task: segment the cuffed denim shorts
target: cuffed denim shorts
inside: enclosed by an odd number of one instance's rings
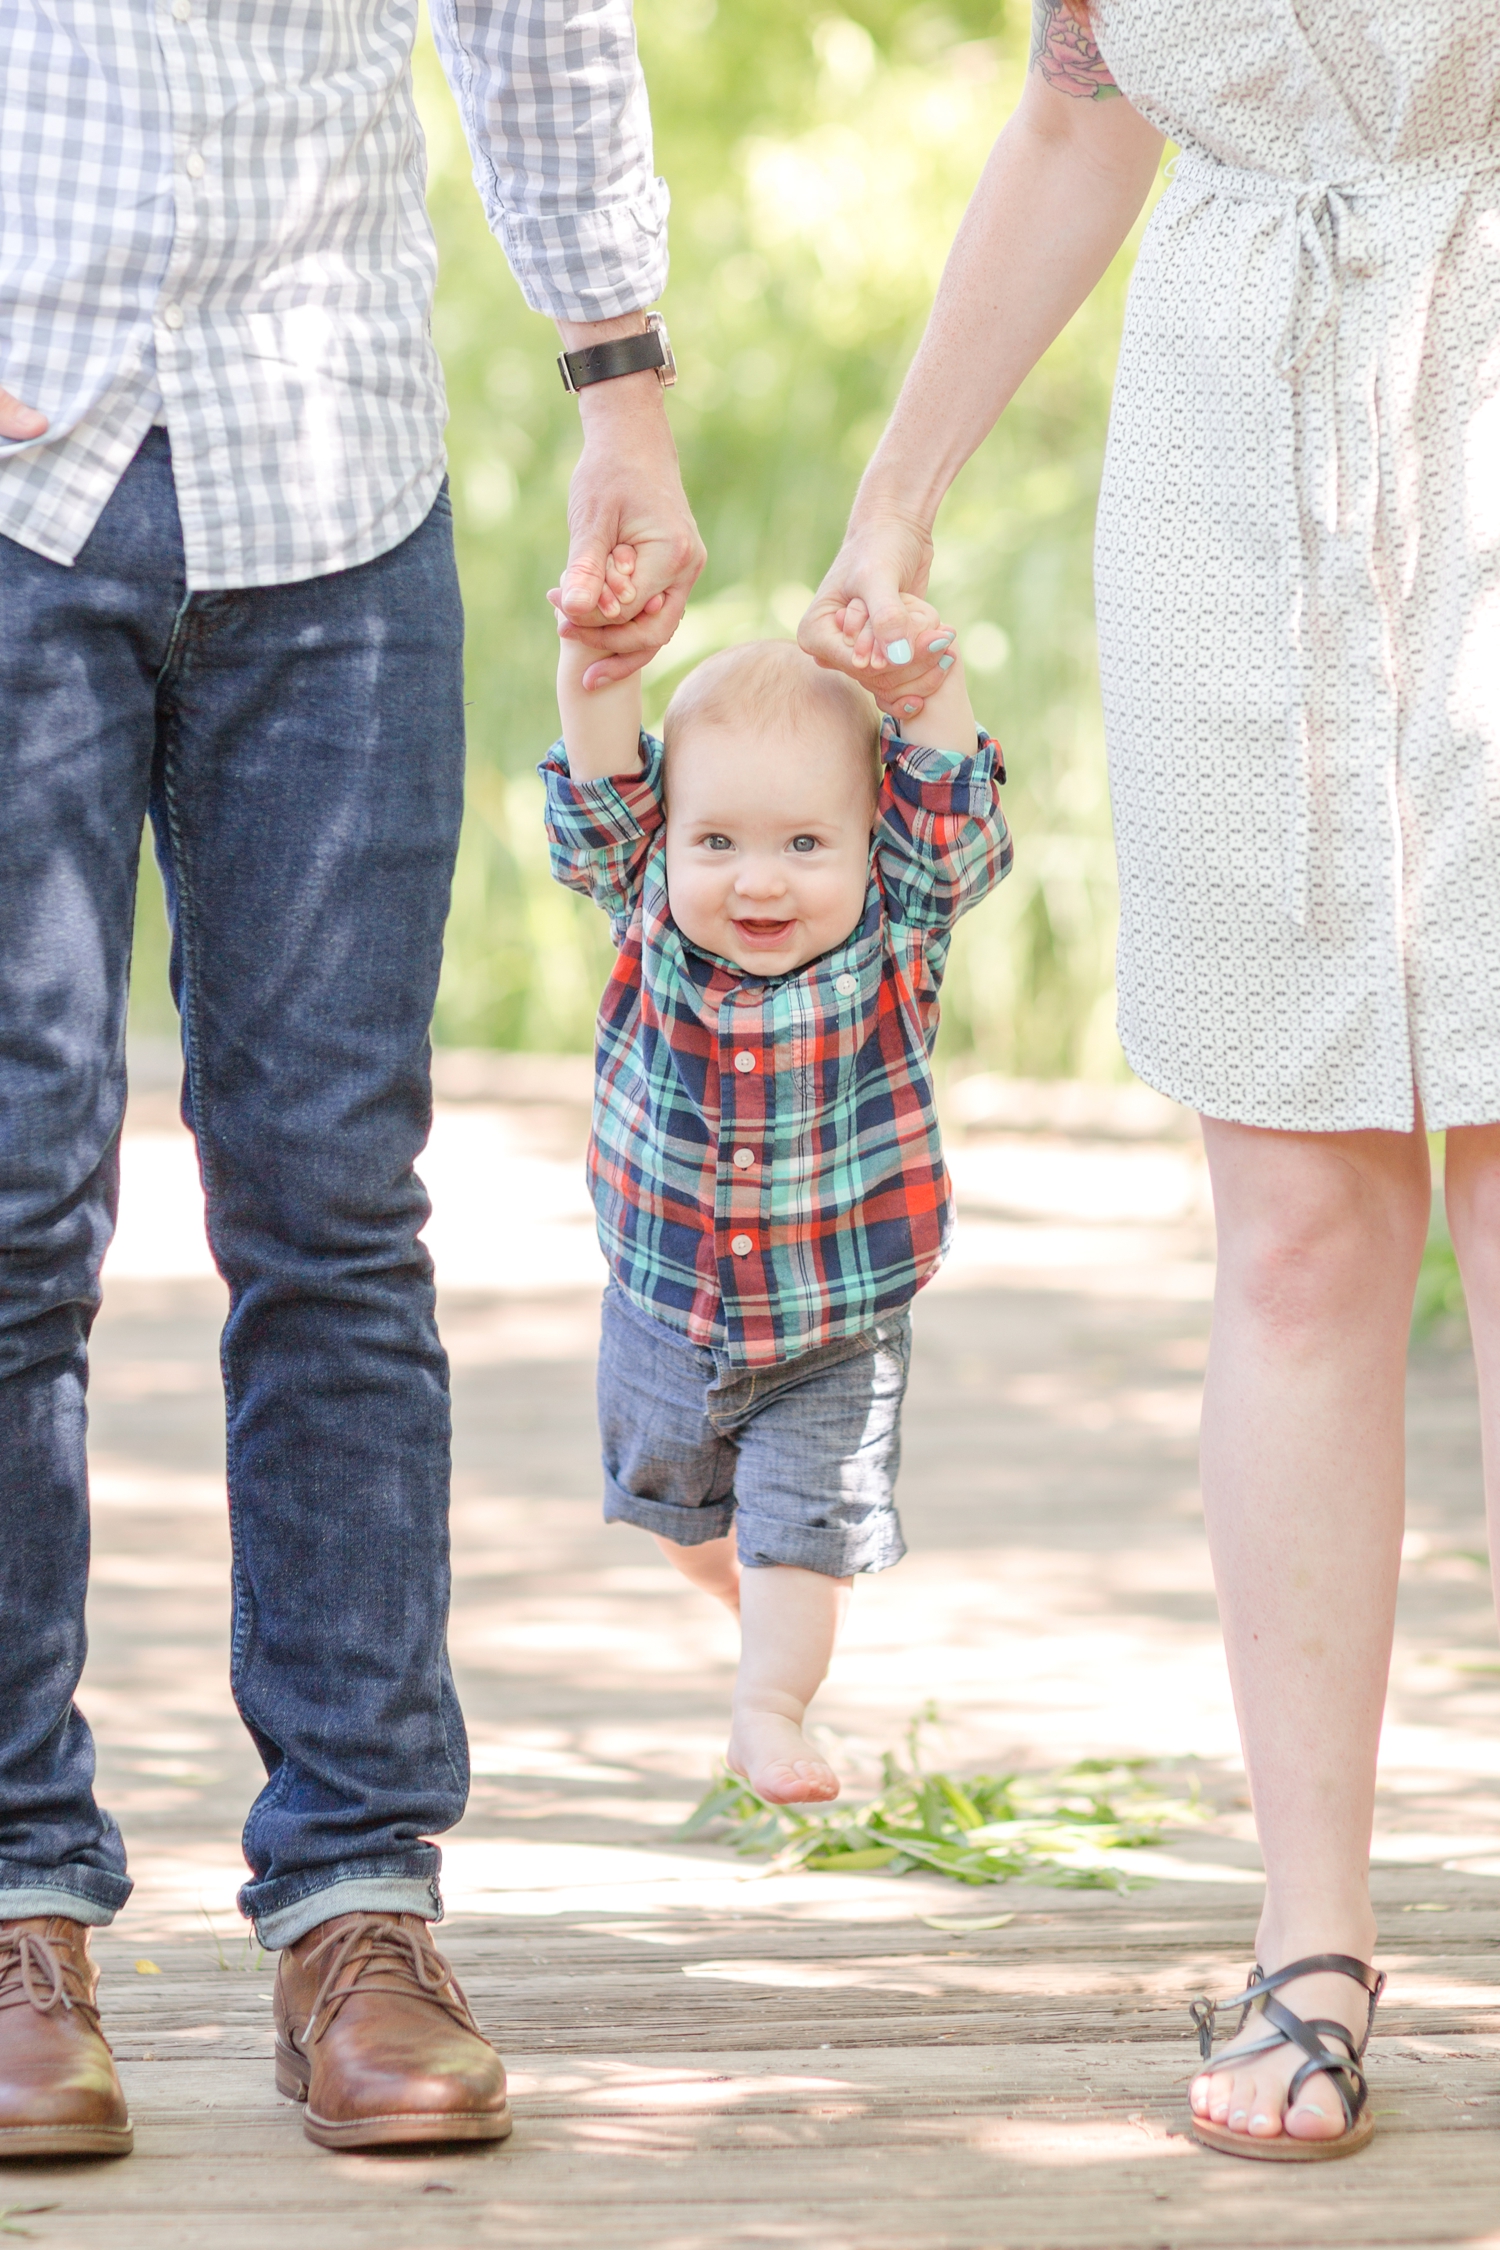
[[[607,1521],[629,1522],[685,1546],[736,1533],[739,1559],[747,1567],[790,1565],[838,1577],[886,1569],[906,1552],[893,1497],[900,1452],[900,1415],[911,1355],[909,1307],[884,1316],[869,1330],[778,1366],[744,1370],[650,1317],[612,1281],[604,1297],[598,1388]]]

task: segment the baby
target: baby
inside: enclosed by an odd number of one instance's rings
[[[910,1342],[910,1301],[943,1259],[952,1221],[929,1063],[952,924],[1009,871],[1012,845],[998,804],[999,748],[975,724],[952,631],[914,604],[943,680],[903,740],[850,678],[822,670],[790,641],[735,646],[693,669],[670,700],[660,741],[641,731],[640,676],[585,692],[589,650],[565,640],[557,680],[563,736],[543,763],[554,874],[608,912],[619,954],[600,1010],[590,1183],[609,1269],[598,1376],[606,1518],[647,1528],[682,1574],[739,1615],[742,1643],[727,1761],[767,1801],[832,1799],[839,1779],[802,1733],[805,1710],[826,1674],[854,1574],[888,1568],[905,1552],[893,1497]]]

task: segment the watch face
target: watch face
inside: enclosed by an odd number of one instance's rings
[[[663,388],[673,387],[677,380],[677,367],[664,320],[660,314],[652,313],[647,316],[647,330],[656,336],[662,353],[662,361],[658,371]]]

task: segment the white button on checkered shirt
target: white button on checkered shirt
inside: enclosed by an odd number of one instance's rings
[[[436,257],[424,202],[425,158],[409,80],[416,0],[0,0],[0,384],[50,417],[41,440],[0,443],[0,532],[62,564],[73,561],[153,418],[168,421],[191,587],[287,583],[363,562],[393,547],[426,516],[443,474],[444,385],[427,329]],[[434,32],[467,129],[487,216],[533,309],[576,320],[604,319],[649,305],[666,279],[666,187],[653,176],[650,122],[628,0],[431,0]]]

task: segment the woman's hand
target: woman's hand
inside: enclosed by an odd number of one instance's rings
[[[857,507],[843,546],[799,627],[798,643],[824,667],[848,672],[870,691],[880,706],[899,719],[919,714],[924,698],[936,692],[944,677],[928,648],[932,631],[939,623],[937,613],[922,599],[932,558],[932,540],[924,526],[892,514]]]

